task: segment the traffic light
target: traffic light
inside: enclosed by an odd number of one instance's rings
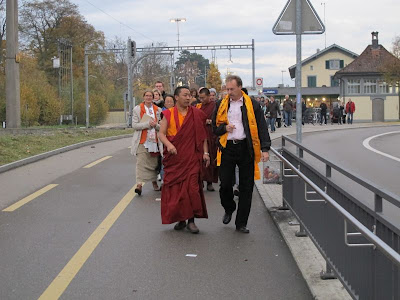
[[[136,43],[135,41],[131,41],[131,46],[130,53],[132,57],[135,57],[136,55]]]

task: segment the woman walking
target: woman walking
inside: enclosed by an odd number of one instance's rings
[[[152,91],[149,90],[144,92],[143,96],[144,98],[143,102],[134,108],[132,118],[132,127],[135,131],[132,140],[131,154],[136,156],[136,181],[137,185],[135,192],[141,196],[143,183],[151,181],[153,185],[153,188],[156,192],[160,190],[157,183],[157,177],[158,157],[163,151],[163,145],[159,140],[157,134],[160,127],[159,123],[160,119],[161,109],[153,103],[154,95]]]

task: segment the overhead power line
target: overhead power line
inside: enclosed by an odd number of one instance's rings
[[[145,38],[150,40],[155,43],[157,42],[155,41],[149,37],[144,34],[143,34],[124,23],[119,20],[102,9],[98,7],[89,1],[87,0],[85,0],[86,2],[103,13],[111,18],[120,24],[120,25],[124,26],[129,29]]]

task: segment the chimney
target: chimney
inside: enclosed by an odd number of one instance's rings
[[[373,49],[377,49],[379,45],[378,42],[378,32],[374,32],[370,33],[372,34],[372,47]]]
[[[320,51],[320,49],[318,47],[316,50],[316,53],[319,53]]]

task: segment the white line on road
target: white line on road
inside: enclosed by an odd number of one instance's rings
[[[386,135],[400,133],[400,131],[392,131],[394,132],[389,132],[376,135],[368,138],[363,141],[363,146],[369,150],[381,155],[387,157],[396,161],[400,162],[400,158],[393,156],[384,152],[378,150],[370,146],[370,141],[375,138]]]

